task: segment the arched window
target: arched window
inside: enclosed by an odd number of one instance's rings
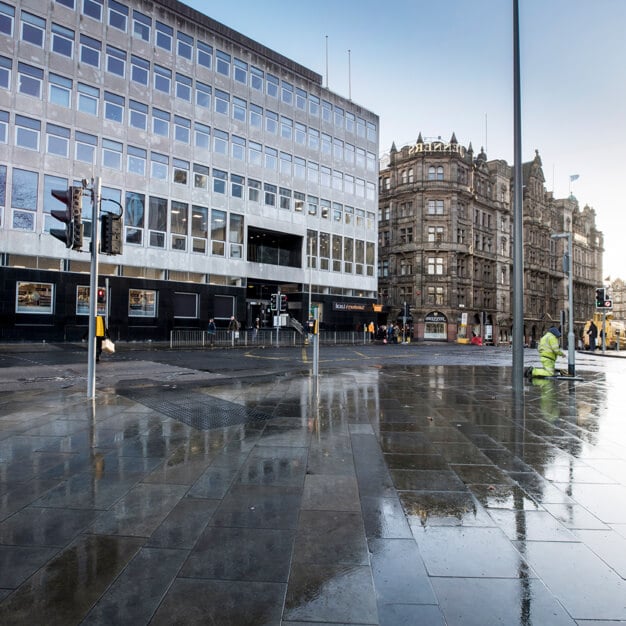
[[[428,170],[428,180],[436,180],[436,169],[434,166],[430,166]]]
[[[401,180],[402,184],[406,184],[408,179],[407,174],[407,170],[403,170],[401,173]]]
[[[444,180],[444,169],[442,166],[438,166],[437,169],[436,179],[439,180]]]

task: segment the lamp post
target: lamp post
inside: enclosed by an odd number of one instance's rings
[[[567,252],[564,258],[564,270],[566,270],[568,275],[568,374],[575,377],[575,347],[574,326],[573,303],[573,283],[572,260],[572,233],[558,233],[551,235],[551,239],[556,239],[567,238]]]

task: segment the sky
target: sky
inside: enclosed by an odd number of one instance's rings
[[[449,139],[453,131],[461,145],[472,143],[475,153],[483,146],[489,159],[503,159],[513,166],[513,0],[340,0],[244,0],[210,3],[205,0],[186,0],[186,4],[323,76],[325,86],[380,116],[380,150],[383,155],[394,141],[397,148],[415,143],[420,131],[423,137]],[[603,232],[605,247],[603,276],[626,279],[626,256],[623,251],[626,232],[625,196],[622,181],[626,172],[626,66],[626,0],[519,0],[522,159],[532,161],[537,149],[542,160],[547,189],[560,199],[573,193],[582,209],[587,204],[596,211],[596,226]]]

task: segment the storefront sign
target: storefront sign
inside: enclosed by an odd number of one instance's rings
[[[426,315],[424,319],[426,323],[444,323],[448,321],[445,315],[439,312],[435,311],[430,313]]]
[[[439,141],[434,141],[436,142],[418,143],[409,147],[409,154],[432,152],[445,153],[455,153],[465,157],[466,150],[464,146],[457,144],[446,143]]]
[[[371,304],[348,303],[342,302],[333,302],[333,310],[338,311],[360,311],[362,312],[371,311]]]

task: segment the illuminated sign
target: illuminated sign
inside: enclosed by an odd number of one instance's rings
[[[371,311],[371,305],[353,303],[337,302],[333,302],[333,310],[338,311]]]
[[[370,312],[372,311],[377,312],[382,312],[383,308],[383,304],[369,304],[353,303],[337,302],[333,302],[332,308],[336,311],[347,311]]]

